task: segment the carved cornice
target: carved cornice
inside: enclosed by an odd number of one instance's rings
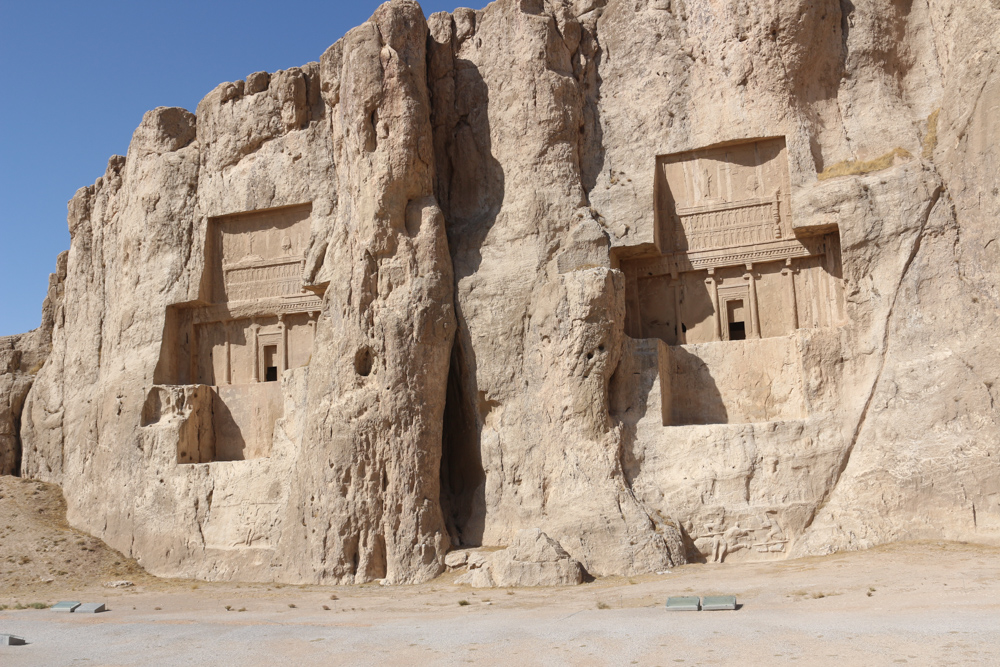
[[[629,269],[642,276],[657,276],[680,272],[721,268],[786,260],[826,254],[825,243],[793,238],[757,244],[753,246],[739,246],[691,252],[676,252],[653,258],[629,261]]]

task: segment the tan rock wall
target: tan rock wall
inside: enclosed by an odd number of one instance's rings
[[[63,284],[66,277],[66,263],[67,255],[64,251],[57,259],[56,272],[50,275],[48,291],[42,307],[41,323],[38,328],[25,334],[0,338],[0,475],[20,474],[21,469],[22,450],[20,427],[24,404],[36,374],[41,370],[51,350],[53,330],[62,317]]]
[[[996,120],[999,9],[935,1],[713,3],[706,0],[506,0],[425,19],[415,1],[393,0],[327,50],[317,63],[218,86],[191,112],[161,108],[146,114],[125,157],[112,157],[105,175],[70,201],[71,244],[48,356],[23,407],[23,474],[63,484],[70,520],[162,575],[297,582],[423,581],[438,574],[451,546],[509,546],[523,529],[543,530],[591,575],[650,572],[693,559],[782,558],[918,537],[999,541],[995,331],[1000,297]],[[258,334],[291,346],[266,400],[246,399],[263,366],[249,340]],[[221,273],[235,265],[286,282],[272,294],[247,281],[231,294]],[[701,246],[668,243],[682,213],[695,221]],[[267,246],[229,245],[218,230],[231,222]],[[288,266],[301,261],[301,290],[286,294]],[[0,411],[0,438],[14,427],[15,401]],[[244,431],[253,431],[253,448],[229,451]],[[239,435],[219,426],[227,409]],[[664,203],[665,187],[688,198]]]

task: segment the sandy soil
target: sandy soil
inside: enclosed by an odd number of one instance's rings
[[[603,579],[569,589],[476,590],[452,584],[454,573],[424,585],[405,587],[360,586],[336,587],[206,583],[153,578],[94,539],[86,551],[76,544],[76,533],[60,522],[51,488],[0,477],[0,517],[6,516],[13,498],[25,523],[0,521],[0,605],[21,606],[64,599],[106,602],[110,612],[97,615],[62,614],[45,609],[0,610],[0,632],[24,636],[28,646],[0,647],[0,665],[269,665],[293,659],[297,665],[436,665],[467,664],[527,665],[858,664],[1000,664],[1000,549],[953,543],[907,543],[868,551],[774,563],[683,566],[663,575]],[[736,594],[743,607],[735,612],[666,612],[662,606],[669,595]],[[39,532],[30,563],[12,564],[29,547],[32,530]],[[105,589],[103,581],[127,578],[136,584],[126,589]],[[36,502],[47,511],[30,513]]]

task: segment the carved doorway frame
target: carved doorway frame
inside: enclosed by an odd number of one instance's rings
[[[729,326],[729,314],[728,303],[734,301],[742,301],[745,314],[745,323],[748,339],[754,332],[754,326],[750,312],[750,291],[748,285],[734,285],[718,287],[718,303],[721,340],[730,341]]]
[[[257,355],[258,377],[262,383],[266,379],[265,357],[265,348],[269,346],[275,346],[278,355],[275,361],[277,362],[279,377],[284,370],[281,366],[281,350],[283,343],[283,337],[281,332],[270,332],[268,333],[259,333],[257,343]]]

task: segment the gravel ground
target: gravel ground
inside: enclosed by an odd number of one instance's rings
[[[451,584],[452,574],[418,587],[359,586],[338,588],[221,584],[152,580],[123,591],[93,587],[74,590],[68,599],[106,601],[111,611],[90,617],[35,609],[0,612],[0,632],[22,635],[31,643],[20,647],[0,647],[0,665],[269,665],[294,660],[296,665],[442,665],[461,664],[532,665],[827,664],[892,665],[1000,664],[1000,550],[968,544],[904,544],[863,552],[783,562],[724,565],[689,565],[659,576],[605,579],[569,589],[476,590]],[[668,595],[736,593],[744,606],[736,612],[666,612],[662,605]]]
[[[660,609],[584,610],[563,616],[544,610],[492,612],[482,609],[459,616],[348,618],[332,624],[317,613],[279,621],[266,614],[247,614],[236,623],[203,614],[175,613],[154,617],[147,614],[89,619],[26,614],[5,626],[29,638],[30,646],[0,648],[3,665],[272,665],[286,657],[301,665],[358,664],[448,665],[473,663],[507,665],[605,665],[734,664],[757,665],[795,661],[805,664],[1000,664],[1000,631],[995,613],[992,618],[968,609],[917,613],[888,611],[880,613],[760,611],[745,608],[736,613],[669,613]]]

